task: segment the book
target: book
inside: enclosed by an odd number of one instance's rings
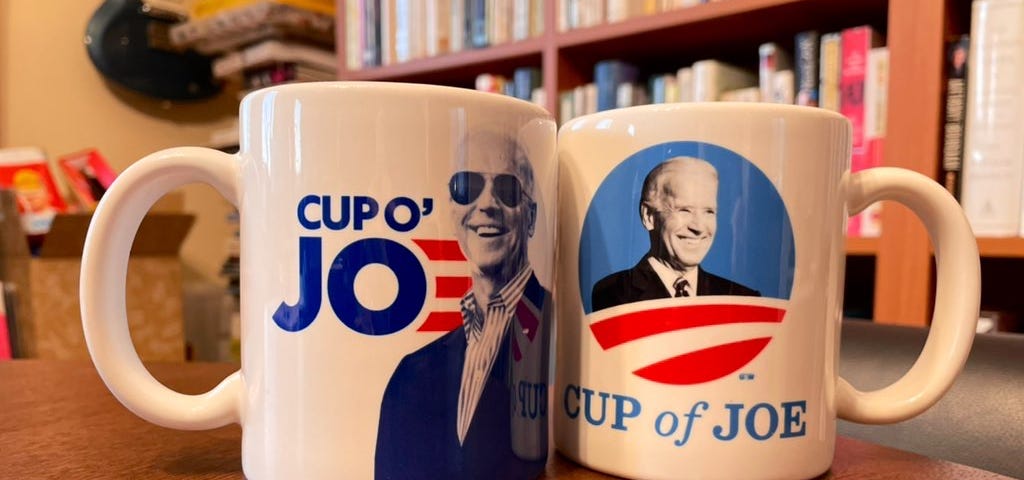
[[[868,63],[871,49],[881,45],[881,38],[871,26],[860,26],[843,30],[841,34],[841,66],[839,83],[840,95],[839,112],[849,120],[852,128],[851,144],[851,171],[856,172],[871,167],[871,152],[869,152],[865,138],[865,99]],[[847,235],[857,237],[861,236],[862,221],[866,215],[862,213],[849,218]]]
[[[841,72],[842,50],[841,35],[838,31],[821,36],[820,48],[819,81],[819,106],[832,111],[839,112],[840,108],[840,93],[839,88]]]
[[[115,179],[117,175],[97,149],[93,148],[58,157],[57,163],[77,201],[86,211],[92,211]]]
[[[775,76],[777,72],[791,69],[792,62],[790,54],[774,42],[762,43],[758,48],[759,58],[758,83],[760,90],[761,99],[766,102],[775,103],[792,103],[792,101],[788,102],[782,101],[776,93],[776,81]]]
[[[956,198],[960,197],[960,178],[964,145],[967,86],[967,71],[970,42],[970,35],[960,35],[948,45],[946,60],[947,79],[945,91],[943,138],[942,182],[946,189]]]
[[[596,111],[602,111],[617,108],[617,88],[624,83],[635,83],[638,79],[638,71],[635,66],[620,60],[603,60],[595,64],[594,71],[594,80],[597,90],[597,98]]]
[[[753,73],[739,67],[717,60],[702,60],[696,62],[692,65],[693,87],[692,101],[702,102],[713,101],[718,101],[721,94],[726,91],[749,87],[758,86],[758,76]]]
[[[864,106],[864,153],[860,169],[872,168],[882,165],[887,125],[887,116],[889,73],[889,50],[885,47],[871,48],[866,72]],[[857,234],[862,237],[877,237],[881,235],[881,214],[882,204],[876,201],[859,213],[859,230]]]
[[[0,149],[0,187],[13,190],[17,200],[22,226],[28,236],[40,236],[48,232],[55,215],[67,211],[67,206],[58,189],[44,152],[40,149],[32,147]]]
[[[972,5],[971,38],[968,65],[966,132],[962,170],[961,204],[976,236],[1011,237],[1020,235],[1022,182],[1024,177],[1024,102],[1024,0],[975,0]]]
[[[819,106],[819,81],[820,37],[817,31],[805,31],[796,35],[795,40],[796,98],[796,104],[804,106]]]

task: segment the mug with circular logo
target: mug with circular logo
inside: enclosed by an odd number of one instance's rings
[[[557,182],[554,121],[543,108],[509,97],[456,88],[393,83],[327,82],[271,87],[247,95],[240,110],[240,151],[235,155],[194,147],[173,148],[152,154],[129,167],[102,198],[88,231],[81,274],[82,319],[90,354],[104,382],[126,407],[148,421],[172,428],[200,430],[237,422],[242,428],[242,465],[247,478],[335,479],[534,478],[543,472],[549,450],[548,396]],[[125,278],[129,249],[142,217],[159,196],[187,182],[209,183],[239,208],[241,261],[241,369],[213,390],[195,397],[166,389],[148,373],[132,348],[125,315]]]
[[[865,423],[895,422],[922,413],[943,395],[961,369],[971,346],[979,308],[980,270],[976,241],[958,204],[937,182],[907,170],[879,167],[851,174],[851,125],[843,116],[821,109],[763,104],[708,103],[640,106],[579,117],[559,129],[560,184],[557,361],[553,409],[556,448],[590,468],[630,478],[811,478],[828,470],[833,457],[837,417]],[[920,359],[904,378],[880,391],[860,392],[837,375],[847,217],[882,198],[906,204],[923,220],[936,247],[938,286],[931,334]]]

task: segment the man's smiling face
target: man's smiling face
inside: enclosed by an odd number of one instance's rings
[[[662,172],[663,177],[652,205],[645,205],[643,217],[645,225],[652,234],[652,252],[655,257],[678,271],[686,271],[699,265],[711,248],[717,225],[717,178],[712,167],[704,162],[678,161]]]
[[[463,252],[477,273],[492,276],[504,277],[513,275],[526,262],[526,245],[532,226],[533,207],[523,177],[516,167],[514,157],[517,153],[513,142],[496,138],[485,137],[474,139],[467,146],[466,169],[460,171],[469,175],[480,174],[476,178],[478,188],[482,179],[482,189],[467,189],[477,195],[464,204],[452,199],[451,204],[452,223],[455,227],[455,234]]]

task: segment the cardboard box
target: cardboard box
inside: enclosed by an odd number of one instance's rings
[[[4,268],[7,278],[18,286],[18,346],[22,357],[57,359],[89,359],[81,324],[78,287],[82,252],[91,214],[62,214],[56,216],[37,256],[29,256],[26,249],[19,251],[16,240],[4,241]],[[126,298],[129,328],[136,349],[143,361],[181,361],[185,359],[184,326],[182,311],[182,267],[178,252],[194,221],[193,215],[168,213],[152,213],[143,220],[133,245],[128,269]]]

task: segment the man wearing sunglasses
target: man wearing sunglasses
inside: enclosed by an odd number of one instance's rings
[[[454,171],[448,182],[450,220],[472,276],[472,285],[460,301],[462,325],[403,359],[389,382],[382,405],[376,456],[377,478],[534,478],[543,471],[547,449],[547,373],[550,315],[549,293],[538,281],[528,261],[527,242],[534,232],[537,212],[533,170],[523,148],[515,139],[491,132],[470,133],[457,154]]]
[[[713,165],[701,159],[677,156],[658,165],[645,177],[639,209],[641,223],[650,235],[650,250],[633,268],[614,273],[598,281],[592,292],[593,311],[633,302],[665,298],[716,295],[760,296],[758,291],[703,270],[700,264],[710,249],[717,229],[717,204],[718,174]]]

